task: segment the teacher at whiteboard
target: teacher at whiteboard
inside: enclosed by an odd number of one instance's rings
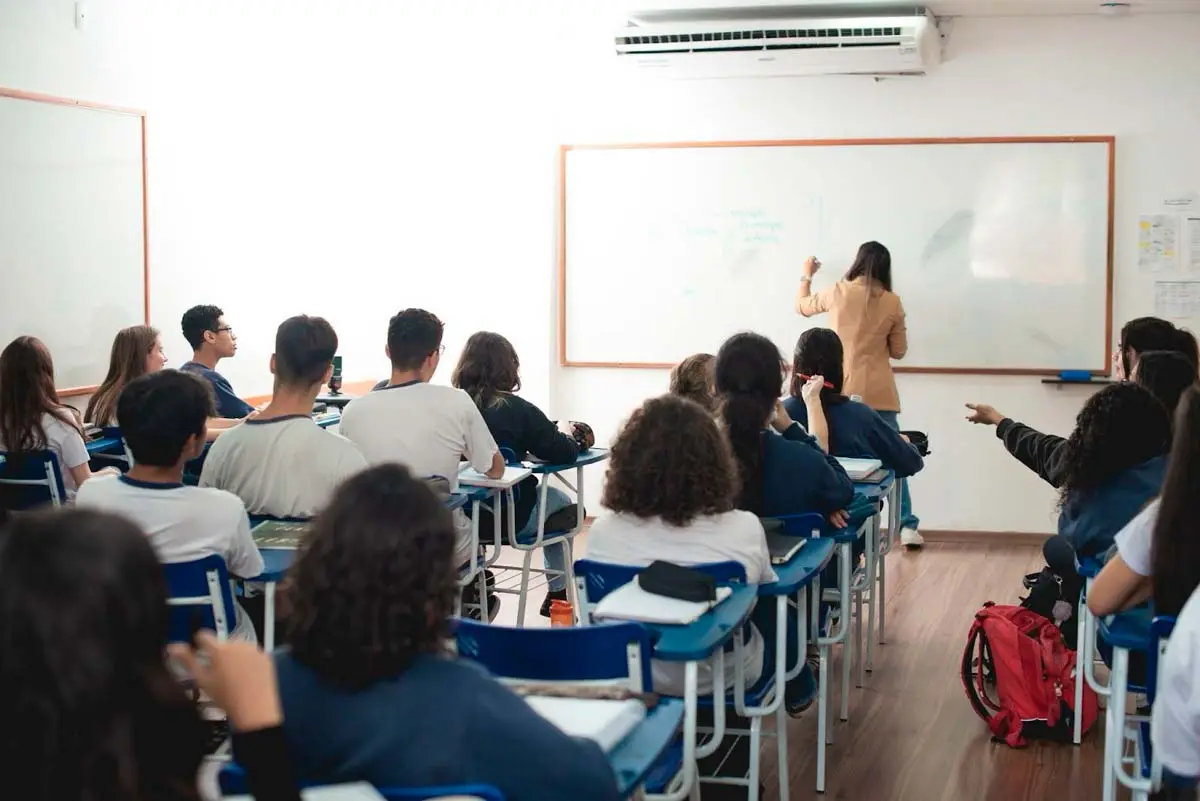
[[[795,310],[805,318],[828,312],[830,316],[829,325],[838,335],[844,347],[844,394],[859,397],[879,414],[893,429],[899,430],[898,416],[900,409],[899,396],[890,360],[903,358],[907,350],[905,313],[899,296],[892,292],[891,259],[889,249],[873,240],[861,246],[853,263],[842,280],[816,294],[812,293],[812,279],[822,265],[814,256],[806,259],[796,299]],[[901,482],[901,541],[907,548],[918,548],[924,543],[918,531],[919,520],[912,512],[907,480]]]

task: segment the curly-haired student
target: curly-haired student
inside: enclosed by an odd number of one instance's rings
[[[603,751],[593,742],[570,738],[531,709],[526,702],[473,665],[444,652],[456,592],[453,519],[426,484],[395,463],[375,466],[346,480],[314,522],[289,576],[292,586],[287,648],[275,654],[286,736],[303,781],[327,783],[365,781],[385,788],[477,783],[492,786],[513,801],[610,801],[617,797],[616,782]],[[513,759],[513,753],[548,756],[544,759]]]

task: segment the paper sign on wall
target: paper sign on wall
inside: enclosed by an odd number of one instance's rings
[[[1155,283],[1155,315],[1167,319],[1191,319],[1200,318],[1200,281],[1160,281]]]
[[[1179,266],[1180,216],[1173,214],[1153,214],[1139,216],[1138,241],[1138,270],[1145,272],[1158,272],[1175,270]]]
[[[1184,238],[1187,249],[1185,264],[1187,271],[1194,273],[1200,273],[1200,214],[1186,218]]]

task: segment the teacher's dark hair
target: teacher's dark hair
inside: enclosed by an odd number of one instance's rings
[[[1195,522],[1200,514],[1200,389],[1194,386],[1182,394],[1175,417],[1174,436],[1162,490],[1159,512],[1152,539],[1151,577],[1156,614],[1177,616],[1200,582],[1200,537],[1195,536]]]
[[[740,509],[760,513],[764,502],[764,465],[762,443],[765,428],[783,391],[783,377],[780,352],[768,338],[754,333],[740,333],[727,340],[718,352],[715,379],[720,409],[720,419],[725,428],[737,462],[741,484],[738,505]]]
[[[845,276],[845,280],[852,281],[864,277],[881,285],[888,291],[892,291],[891,258],[889,250],[879,242],[871,241],[861,245],[854,261]]]

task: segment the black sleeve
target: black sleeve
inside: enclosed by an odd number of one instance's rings
[[[905,441],[899,432],[893,429],[877,415],[872,415],[873,419],[867,435],[868,441],[876,455],[888,469],[893,470],[898,478],[905,478],[913,475],[923,469],[923,460],[913,444]]]
[[[257,801],[300,801],[301,797],[288,752],[286,740],[281,726],[234,734],[234,749],[237,761],[246,770],[248,792]]]
[[[1067,439],[1055,435],[1045,434],[1006,417],[997,427],[997,435],[1004,443],[1009,453],[1052,486],[1058,488],[1062,483],[1062,460]]]
[[[805,468],[802,473],[807,490],[811,493],[816,505],[816,510],[826,514],[846,508],[852,502],[854,495],[853,483],[836,457],[823,451],[815,437],[808,433],[798,424],[794,423],[782,435],[785,439],[805,444],[809,449],[804,458]]]
[[[563,433],[546,416],[538,407],[526,402],[527,450],[536,458],[549,464],[567,464],[575,461],[579,453],[579,447],[574,438]]]

